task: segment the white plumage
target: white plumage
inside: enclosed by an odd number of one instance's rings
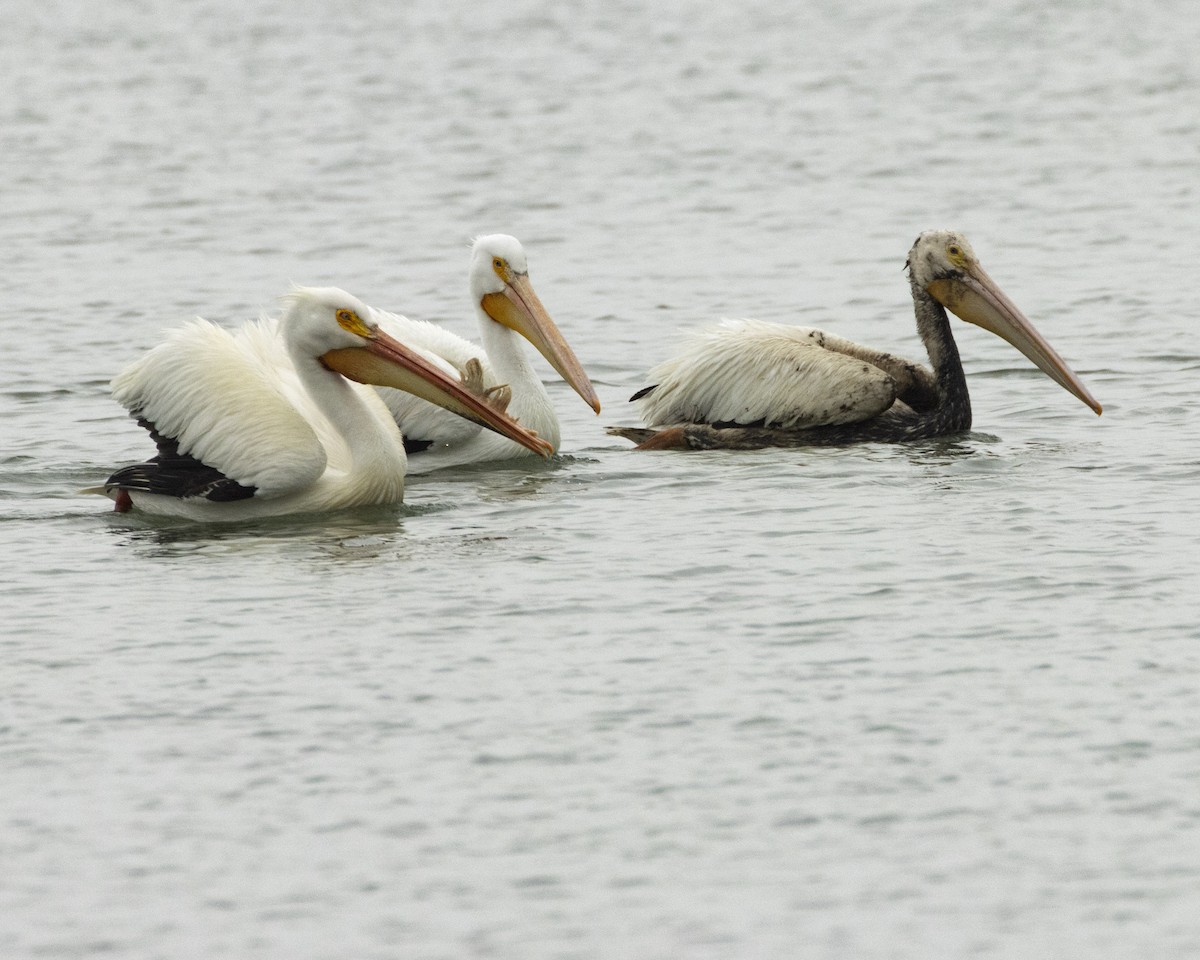
[[[270,342],[279,334],[275,326],[255,320],[233,333],[205,320],[195,320],[171,332],[164,341],[122,371],[111,383],[112,397],[131,412],[153,424],[160,435],[176,439],[181,450],[244,485],[256,487],[262,497],[276,497],[310,486],[327,470],[329,453],[316,434],[315,421],[329,422],[320,408],[305,392],[291,364],[278,364],[279,352]],[[327,430],[338,442],[333,449],[336,470],[349,455],[337,430]],[[356,389],[356,402],[369,406],[371,399]]]
[[[529,340],[597,413],[601,409],[595,390],[575,355],[538,299],[529,281],[526,255],[520,243],[509,235],[498,234],[479,237],[472,246],[468,283],[481,335],[481,343],[470,342],[437,325],[393,314],[379,313],[381,325],[395,337],[438,358],[452,368],[462,370],[473,359],[482,369],[481,389],[494,391],[500,404],[509,396],[507,412],[558,450],[561,438],[559,421],[550,397],[521,342]],[[380,392],[414,452],[410,457],[410,472],[417,473],[468,463],[509,459],[527,455],[529,451],[497,435],[487,433],[411,395],[383,388]]]
[[[525,456],[524,449],[497,436],[495,447],[487,441],[487,433],[476,425],[408,393],[387,388],[376,388],[398,426],[412,445],[430,444],[419,456],[412,458],[411,472],[419,473],[460,463]],[[472,359],[481,366],[483,390],[496,387],[506,382],[498,380],[490,359],[483,348],[434,323],[380,310],[380,322],[389,333],[419,350],[431,361],[449,369],[464,370]],[[508,412],[535,431],[557,451],[560,441],[557,417],[547,417],[536,400],[537,390],[523,393],[523,402],[514,407],[510,402]],[[538,387],[546,393],[539,380]]]
[[[402,499],[406,457],[401,434],[382,399],[371,389],[347,378],[413,391],[490,426],[548,456],[549,446],[462,386],[457,376],[433,365],[382,331],[372,308],[337,288],[302,288],[285,298],[286,308],[280,320],[251,322],[233,333],[203,320],[185,324],[113,380],[113,397],[149,428],[160,449],[155,459],[116,471],[102,489],[123,510],[135,507],[156,514],[226,520],[395,502]]]

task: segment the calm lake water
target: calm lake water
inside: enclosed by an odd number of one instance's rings
[[[1197,294],[1200,283],[1200,17],[1182,0],[1148,6],[1009,0],[968,11],[933,3],[745,4],[419,0],[338,4],[63,0],[0,13],[5,353],[0,381],[0,544],[5,562],[0,708],[0,957],[166,958],[1192,958],[1200,954],[1200,549]],[[597,418],[543,365],[564,422],[560,458],[413,478],[404,506],[228,528],[121,517],[78,491],[150,452],[149,440],[107,396],[107,380],[173,325],[197,313],[231,326],[270,308],[292,282],[340,285],[371,303],[475,333],[465,282],[469,238],[495,230],[522,238],[537,291],[593,376],[606,408]],[[1100,420],[993,336],[954,321],[976,404],[976,432],[936,442],[833,450],[636,454],[603,427],[635,420],[625,400],[686,329],[728,315],[795,321],[920,357],[902,262],[915,235],[932,227],[962,228],[992,275],[1077,370],[1106,408]]]

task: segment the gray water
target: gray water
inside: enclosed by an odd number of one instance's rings
[[[839,5],[423,0],[346,5],[115,0],[6,6],[0,17],[0,240],[4,269],[0,546],[5,566],[0,682],[0,957],[131,958],[1189,958],[1200,955],[1200,667],[1197,344],[1200,19],[1184,0],[1141,5],[1012,0],[970,8],[879,0]],[[404,506],[228,528],[141,520],[77,492],[150,452],[149,440],[107,396],[107,380],[171,326],[197,313],[231,326],[268,309],[291,282],[340,285],[371,303],[475,333],[464,282],[470,237],[495,230],[524,241],[536,289],[592,374],[606,408],[598,419],[544,366],[565,427],[558,459],[412,478]],[[727,315],[799,322],[919,357],[902,261],[919,230],[962,228],[992,275],[1068,359],[1106,408],[1100,420],[993,336],[955,321],[975,402],[975,432],[937,442],[829,450],[637,454],[602,428],[636,420],[625,400],[686,329]]]

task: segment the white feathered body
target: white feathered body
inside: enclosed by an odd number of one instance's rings
[[[119,374],[112,382],[112,396],[134,415],[152,423],[160,435],[176,439],[180,450],[245,486],[257,488],[252,498],[217,503],[200,497],[182,498],[132,491],[134,506],[151,513],[202,519],[233,520],[401,501],[406,460],[401,437],[383,402],[371,388],[351,382],[321,367],[315,357],[302,375],[281,342],[276,320],[251,322],[233,333],[204,320],[185,324]],[[314,399],[307,382],[319,381],[331,400],[340,424],[334,424]],[[359,452],[351,458],[351,443]]]

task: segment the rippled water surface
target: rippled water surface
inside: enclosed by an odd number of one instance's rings
[[[0,14],[4,297],[0,541],[6,565],[0,677],[0,955],[7,957],[550,958],[1194,957],[1200,954],[1200,666],[1197,349],[1200,21],[1182,0],[1145,8],[1011,0],[969,12],[932,3],[732,4],[365,2],[357,5],[55,1]],[[543,366],[565,425],[558,459],[412,478],[405,506],[234,527],[140,521],[78,491],[149,451],[149,440],[107,396],[107,380],[170,326],[198,313],[231,325],[269,308],[291,282],[341,285],[370,302],[474,333],[465,281],[469,237],[493,230],[522,238],[538,292],[594,377],[606,409],[598,419]],[[1106,408],[1100,420],[986,332],[955,322],[975,401],[975,432],[937,442],[830,450],[636,454],[602,427],[635,419],[625,399],[686,328],[727,315],[801,322],[919,357],[902,260],[920,229],[961,227],[994,277],[1070,361]]]

